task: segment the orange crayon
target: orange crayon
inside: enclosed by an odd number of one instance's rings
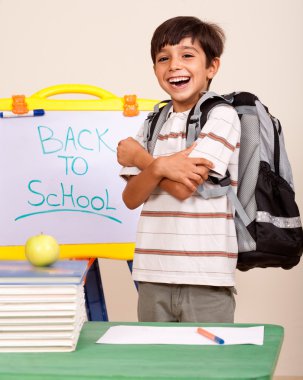
[[[217,343],[218,344],[224,344],[224,340],[204,329],[200,327],[198,328],[197,329],[197,333],[198,333],[203,336]]]

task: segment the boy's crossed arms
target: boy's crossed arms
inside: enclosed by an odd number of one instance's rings
[[[145,202],[155,188],[158,186],[179,200],[183,200],[189,198],[196,190],[198,186],[208,179],[209,170],[213,168],[213,164],[208,160],[203,158],[190,158],[189,156],[196,144],[180,152],[167,156],[160,157],[155,159],[132,137],[120,141],[117,150],[117,158],[120,165],[131,167],[136,167],[142,171],[138,175],[130,177],[123,193],[123,199],[127,207],[131,209],[135,209]]]

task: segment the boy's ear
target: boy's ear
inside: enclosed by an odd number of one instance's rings
[[[214,57],[212,61],[208,68],[208,78],[209,80],[213,79],[217,72],[218,72],[220,65],[220,58],[218,57]]]

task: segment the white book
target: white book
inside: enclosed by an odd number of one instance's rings
[[[34,346],[12,347],[1,347],[0,345],[0,353],[27,353],[48,352],[70,352],[75,351],[76,346],[78,342],[76,342],[69,346],[38,346],[40,345]]]
[[[28,310],[30,311],[0,311],[0,318],[3,317],[7,318],[9,317],[13,318],[28,317],[56,317],[54,316],[63,317],[76,317],[76,310],[38,310],[32,311]]]
[[[41,317],[35,324],[33,321],[28,322],[28,321],[24,319],[18,324],[16,323],[10,325],[9,320],[7,324],[0,324],[0,333],[11,332],[16,332],[39,331],[73,331],[79,327],[83,325],[83,323],[87,321],[86,313],[82,313],[77,316],[78,317],[68,322],[64,320],[61,324],[58,320],[46,322],[41,321]]]
[[[20,325],[16,324],[12,324],[0,325],[0,334],[4,332],[8,332],[37,331],[73,331],[75,327],[73,323],[67,323],[65,324],[22,324]]]
[[[9,295],[23,295],[27,296],[34,295],[72,295],[70,294],[76,295],[83,288],[83,284],[79,285],[38,285],[40,286],[34,285],[0,285],[0,296]]]
[[[55,310],[62,311],[73,311],[77,310],[78,307],[79,309],[79,303],[75,302],[57,303],[44,303],[40,302],[42,303],[7,303],[9,304],[0,303],[0,313],[3,312],[12,312],[33,311],[31,312],[40,311],[57,311]],[[83,303],[83,300],[78,301]]]
[[[29,288],[27,287],[21,290],[18,286],[18,290],[13,286],[4,288],[0,286],[0,303],[37,302],[73,302],[80,298],[80,299],[84,299],[84,289],[82,285],[77,286],[73,286],[68,289],[63,290],[59,287],[55,287],[51,286],[43,289],[39,286],[32,286]]]
[[[77,315],[75,316],[50,316],[34,317],[28,316],[30,317],[22,317],[22,316],[18,318],[17,317],[13,318],[12,317],[6,318],[0,318],[0,326],[11,325],[17,326],[28,325],[48,325],[69,324],[73,325],[78,320],[79,316]]]
[[[19,348],[26,347],[40,347],[61,346],[70,346],[68,347],[74,346],[77,341],[76,339],[70,339],[66,338],[66,339],[62,338],[64,339],[27,339],[21,340],[23,339],[15,340],[10,339],[4,340],[0,340],[0,347],[8,347],[6,348],[13,347],[21,347]]]
[[[13,304],[24,303],[22,304],[31,303],[57,303],[76,302],[78,297],[77,295],[56,295],[51,294],[47,295],[4,295],[6,296],[0,295],[0,305],[3,304]]]
[[[31,341],[36,340],[47,340],[51,342],[52,340],[63,339],[73,340],[75,337],[74,330],[70,331],[26,331],[28,332],[23,331],[11,332],[13,331],[7,332],[0,332],[0,345],[4,345],[3,344],[2,342],[6,342],[8,340],[18,341],[23,340]]]

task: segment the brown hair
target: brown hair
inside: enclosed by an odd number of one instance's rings
[[[206,56],[206,63],[208,68],[214,58],[222,55],[224,49],[225,35],[223,30],[217,25],[212,23],[204,22],[195,17],[185,16],[179,16],[170,19],[161,24],[154,32],[151,42],[151,56],[154,64],[155,62],[156,56],[163,47],[167,45],[176,45],[184,38],[191,37],[193,41],[198,40]]]

